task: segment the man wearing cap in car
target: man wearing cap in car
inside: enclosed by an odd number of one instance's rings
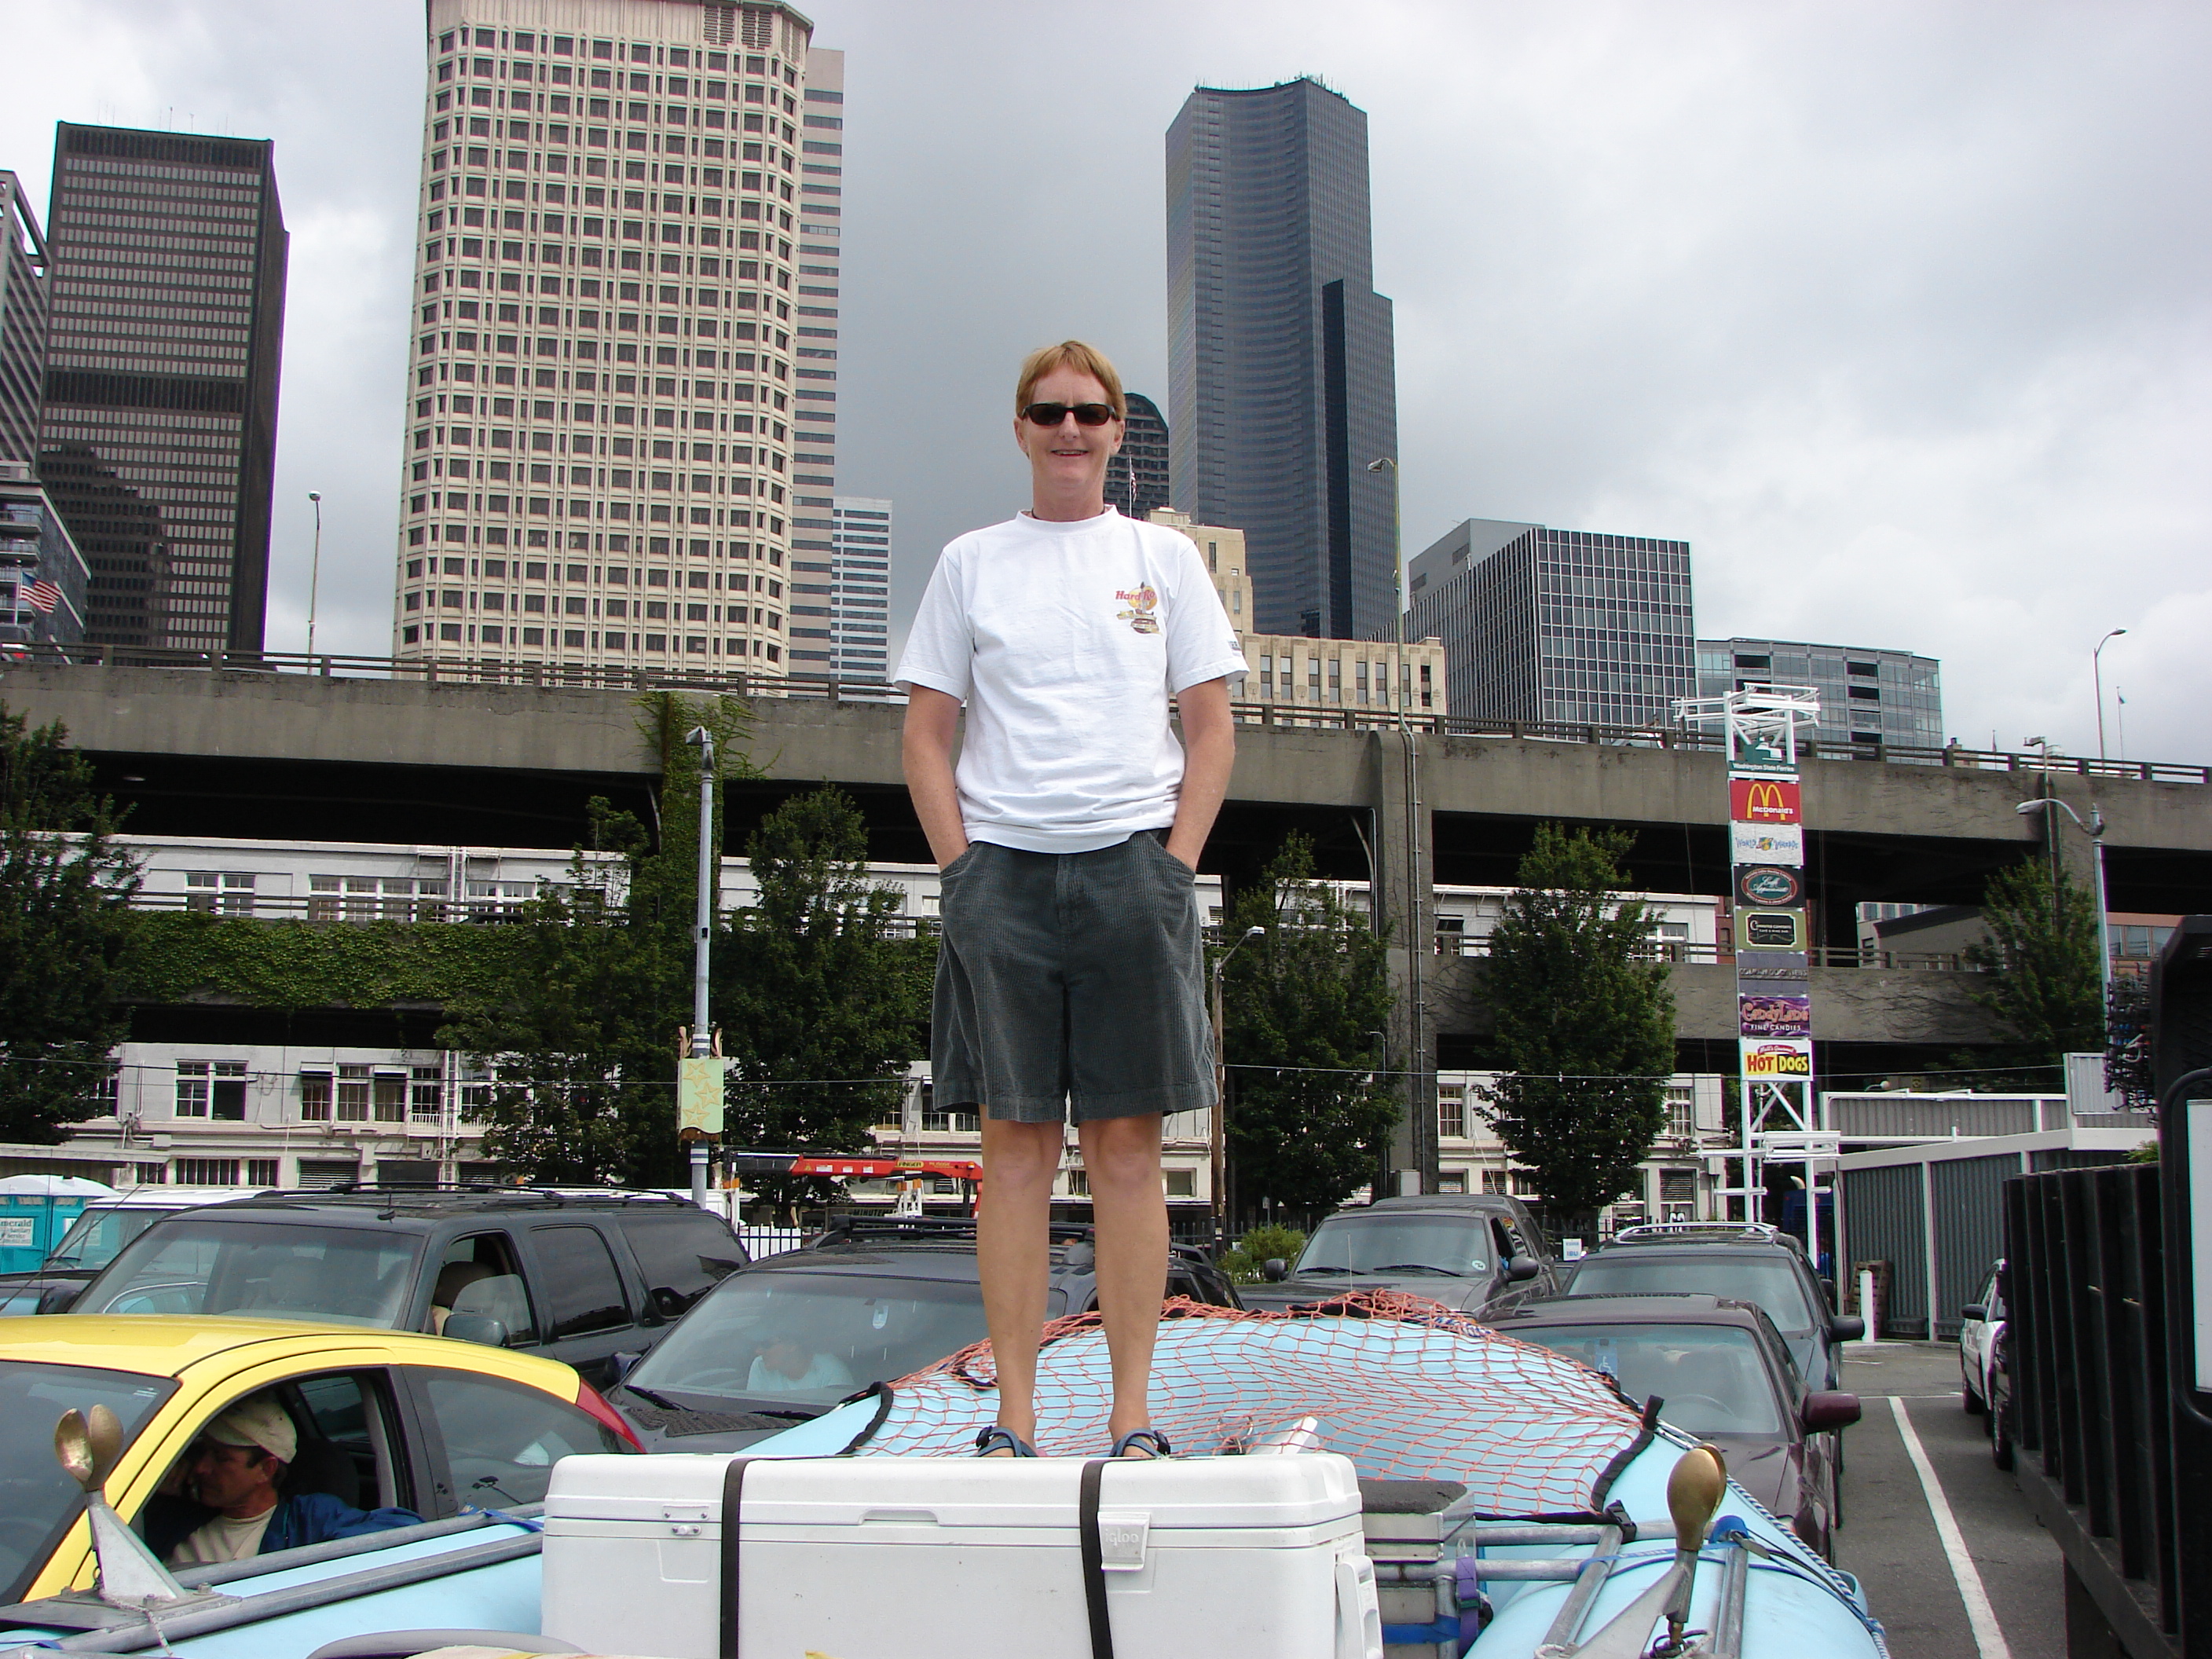
[[[297,1430],[285,1408],[267,1395],[252,1395],[236,1402],[206,1425],[180,1464],[190,1497],[205,1518],[166,1551],[166,1559],[173,1566],[240,1560],[283,1549],[416,1524],[421,1517],[397,1507],[361,1511],[322,1492],[283,1495],[283,1477],[298,1455]],[[191,1522],[188,1517],[165,1528],[172,1535]]]

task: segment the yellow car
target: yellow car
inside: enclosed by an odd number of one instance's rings
[[[641,1449],[624,1421],[566,1364],[471,1343],[353,1325],[306,1325],[247,1318],[64,1316],[0,1319],[0,1602],[14,1602],[91,1585],[94,1570],[81,1491],[54,1459],[53,1429],[65,1410],[108,1405],[124,1425],[125,1448],[104,1487],[110,1503],[125,1521],[139,1522],[155,1489],[211,1419],[241,1397],[269,1390],[294,1421],[299,1451],[286,1476],[286,1492],[325,1492],[353,1509],[399,1508],[434,1521],[471,1507],[500,1509],[542,1500],[554,1462],[571,1453],[634,1452]]]

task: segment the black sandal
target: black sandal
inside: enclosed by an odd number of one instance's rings
[[[1017,1458],[1036,1458],[1038,1455],[1034,1447],[1006,1427],[994,1424],[981,1431],[976,1438],[976,1456],[992,1456],[1004,1449]]]
[[[1165,1437],[1152,1428],[1146,1427],[1133,1431],[1117,1438],[1109,1456],[1121,1459],[1129,1456],[1132,1448],[1143,1448],[1146,1454],[1142,1462],[1172,1457],[1171,1447]]]

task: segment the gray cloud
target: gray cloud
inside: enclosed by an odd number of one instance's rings
[[[895,614],[909,608],[942,541],[1022,505],[1024,477],[1006,430],[1011,368],[1028,346],[1073,332],[1098,340],[1139,390],[1165,386],[1162,134],[1192,83],[1255,84],[1313,71],[1370,112],[1379,286],[1397,301],[1407,542],[1414,550],[1469,514],[1689,539],[1695,548],[1700,629],[1905,647],[1943,658],[1950,727],[1970,744],[2044,732],[2076,753],[2095,749],[2087,650],[2107,627],[2106,683],[2125,688],[2130,754],[2211,762],[2212,670],[2200,645],[2212,623],[2212,313],[2203,287],[2212,191],[2197,70],[2212,42],[2212,14],[2185,5],[1446,4],[1040,7],[852,0],[816,12],[821,42],[848,51],[843,487],[899,503]],[[419,9],[82,0],[64,10],[3,0],[12,58],[41,65],[0,113],[0,159],[43,185],[56,118],[177,124],[273,137],[294,240],[271,643],[296,644],[304,629],[307,489],[326,495],[322,640],[380,653],[387,637],[421,71]]]

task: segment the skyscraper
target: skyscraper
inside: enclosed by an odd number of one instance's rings
[[[431,0],[418,250],[393,648],[402,659],[780,676],[787,670],[788,562],[805,518],[826,529],[834,478],[835,372],[838,146],[836,111],[842,58],[810,51],[811,25],[789,7],[672,0]]]
[[[1696,641],[1698,696],[1719,696],[1753,683],[1814,686],[1820,694],[1821,714],[1814,737],[1825,743],[1941,747],[1944,741],[1939,661],[1905,652],[1780,641],[1735,638]]]
[[[1154,403],[1143,394],[1126,392],[1127,414],[1122,447],[1109,461],[1105,483],[1105,499],[1125,516],[1143,521],[1155,510],[1171,505],[1169,427]]]
[[[1366,468],[1397,450],[1391,302],[1373,292],[1366,115],[1310,78],[1257,90],[1195,89],[1168,132],[1167,148],[1171,463],[1175,505],[1200,520],[1246,529],[1261,625],[1267,632],[1357,639],[1392,630],[1396,599],[1393,480]]]
[[[32,463],[35,458],[47,331],[46,246],[37,219],[15,173],[0,168],[0,459]]]
[[[809,551],[793,554],[793,673],[830,675],[842,681],[881,682],[887,678],[887,587],[893,502],[885,499],[841,496],[835,499],[830,558],[822,562]]]
[[[1669,720],[1673,700],[1694,695],[1696,681],[1689,545],[1685,542],[1560,531],[1527,523],[1469,519],[1432,544],[1410,563],[1407,637],[1437,636],[1444,645],[1451,713],[1474,720],[1638,726]]]
[[[48,224],[50,328],[39,463],[40,475],[91,568],[89,642],[207,651],[262,649],[288,248],[270,142],[64,124],[59,124]]]

